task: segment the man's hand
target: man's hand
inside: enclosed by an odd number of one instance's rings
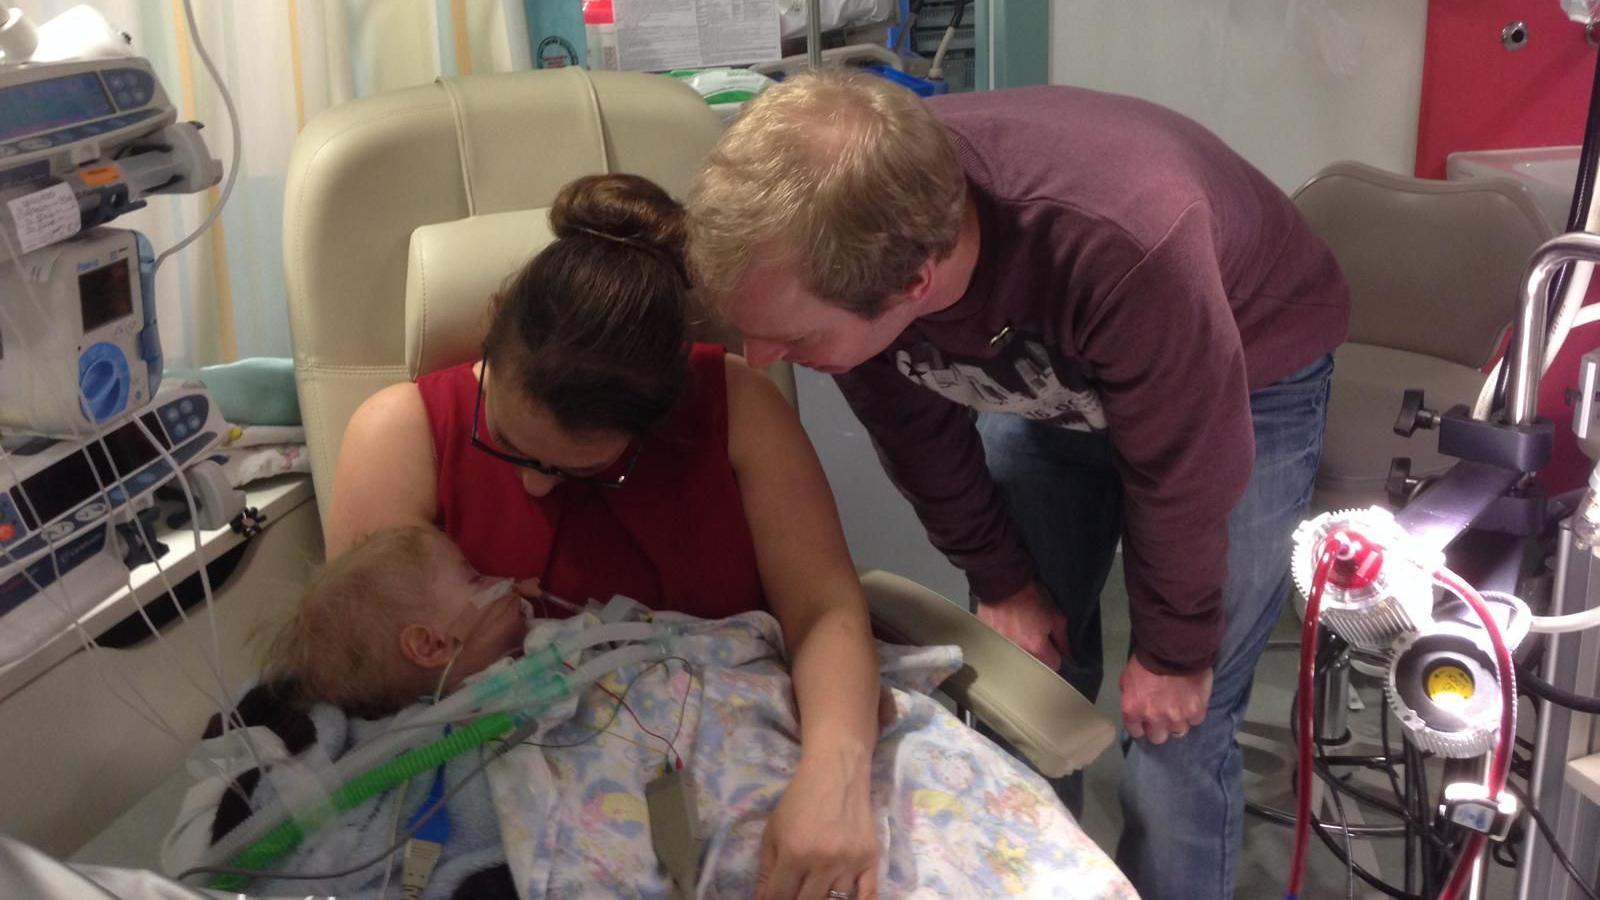
[[[1037,658],[1054,671],[1059,671],[1067,645],[1066,630],[1067,619],[1037,583],[1031,583],[1017,593],[993,602],[980,602],[975,613],[980,620]]]
[[[1155,744],[1162,744],[1170,737],[1182,738],[1191,727],[1199,725],[1205,718],[1214,674],[1210,668],[1199,672],[1175,675],[1161,675],[1150,672],[1136,657],[1131,655],[1120,679],[1123,725],[1134,738],[1144,738]]]

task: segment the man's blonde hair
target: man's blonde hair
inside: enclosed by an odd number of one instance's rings
[[[444,544],[449,539],[432,527],[408,526],[380,531],[324,565],[311,577],[294,617],[277,633],[267,652],[267,677],[291,681],[299,698],[307,702],[326,702],[367,716],[390,713],[413,702],[426,689],[424,673],[401,656],[400,630],[432,610],[434,576],[446,559]]]
[[[966,183],[953,142],[945,127],[914,94],[875,75],[828,72],[798,75],[760,94],[722,137],[699,176],[688,200],[689,263],[697,285],[715,305],[727,297],[753,262],[794,265],[807,288],[825,301],[869,318],[877,317],[889,296],[907,287],[925,260],[944,258],[956,244],[964,211]]]

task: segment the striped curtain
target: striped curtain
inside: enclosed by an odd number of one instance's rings
[[[237,183],[222,216],[207,234],[162,265],[156,290],[162,340],[169,366],[198,367],[252,356],[289,356],[290,345],[281,252],[283,194],[289,156],[298,131],[317,113],[354,97],[426,83],[438,76],[527,69],[529,57],[523,0],[193,0],[200,37],[228,87],[240,117],[243,152]],[[233,148],[226,112],[217,89],[196,54],[180,0],[89,0],[115,27],[131,36],[135,53],[150,60],[181,120],[201,120],[209,149],[227,165]],[[120,218],[115,225],[145,232],[158,253],[191,232],[218,200],[218,187],[197,195],[152,197],[147,208]],[[38,24],[84,0],[9,0]]]

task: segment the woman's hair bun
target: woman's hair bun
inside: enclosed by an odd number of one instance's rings
[[[636,244],[680,258],[685,244],[684,208],[653,181],[637,176],[622,174],[585,176],[565,186],[556,198],[550,214],[551,227],[558,238],[570,238],[585,234]]]

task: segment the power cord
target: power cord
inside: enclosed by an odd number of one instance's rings
[[[1600,900],[1595,888],[1588,883],[1581,875],[1564,848],[1557,839],[1553,829],[1536,806],[1532,803],[1523,789],[1508,782],[1507,787],[1518,799],[1527,813],[1534,821],[1544,839],[1549,845],[1553,854],[1582,893],[1590,900]]]
[[[1423,900],[1432,895],[1417,894],[1395,886],[1375,875],[1356,862],[1350,849],[1350,837],[1407,837],[1415,829],[1413,823],[1406,821],[1399,825],[1377,826],[1349,826],[1347,822],[1340,825],[1325,824],[1313,814],[1309,818],[1311,829],[1341,864],[1346,867],[1347,892],[1353,890],[1352,875],[1370,887],[1396,900]],[[1332,774],[1331,770],[1314,759],[1313,770],[1327,785],[1334,798],[1335,811],[1342,816],[1344,811],[1341,793],[1350,793],[1351,787]],[[1298,743],[1298,709],[1301,698],[1298,689],[1291,703],[1289,718],[1291,741]],[[1293,826],[1294,818],[1271,809],[1274,816],[1263,816],[1270,820]],[[1378,757],[1350,757],[1354,764],[1377,766]],[[1400,806],[1383,804],[1389,808],[1384,811],[1403,812]],[[1343,833],[1343,847],[1333,833]],[[1250,810],[1261,816],[1264,807]],[[1388,752],[1386,748],[1382,761],[1387,764]],[[1298,784],[1298,779],[1291,776],[1291,784]],[[1319,671],[1327,671],[1326,667],[1319,667]],[[1360,799],[1351,793],[1353,799]],[[1401,799],[1402,804],[1409,801]]]
[[[1573,866],[1573,858],[1566,856],[1566,849],[1555,837],[1555,831],[1545,819],[1539,808],[1528,802],[1528,797],[1518,786],[1510,785],[1510,789],[1522,803],[1523,809],[1528,810],[1528,817],[1533,818],[1533,824],[1539,826],[1539,832],[1550,847],[1550,852],[1555,855],[1555,862],[1561,863],[1568,875],[1589,900],[1600,900],[1600,895],[1595,894],[1595,890],[1578,872],[1578,866]]]
[[[200,39],[198,27],[191,0],[183,0],[183,7],[191,42],[198,57],[216,85],[229,119],[232,145],[230,165],[217,201],[196,229],[188,235],[159,254],[152,264],[152,279],[157,274],[165,261],[199,238],[220,216],[230,197],[236,182],[242,159],[242,132],[239,117],[230,94],[217,68]]]
[[[1522,669],[1517,672],[1517,686],[1527,695],[1573,711],[1591,714],[1600,714],[1600,697],[1582,695],[1557,687],[1541,678],[1537,673],[1527,669]]]
[[[1355,900],[1355,886],[1354,859],[1348,821],[1341,793],[1341,786],[1338,779],[1331,777],[1331,772],[1323,765],[1319,765],[1319,774],[1324,782],[1328,785],[1343,836],[1343,840],[1346,869],[1346,900]],[[1315,748],[1320,760],[1323,748],[1318,743]]]

